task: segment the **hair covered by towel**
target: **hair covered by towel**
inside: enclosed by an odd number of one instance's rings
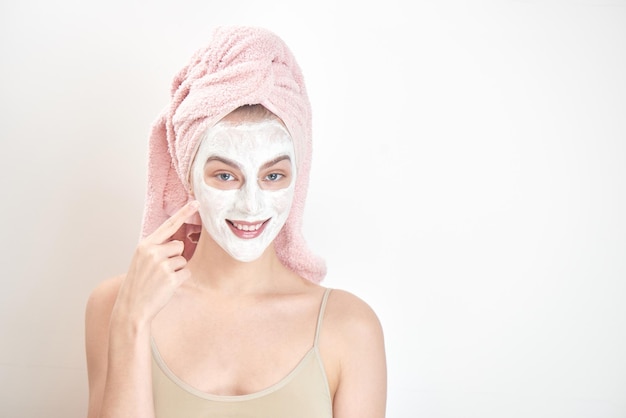
[[[141,237],[147,236],[191,199],[189,173],[195,153],[207,129],[233,110],[244,105],[261,104],[281,119],[289,131],[294,142],[297,170],[294,201],[286,223],[274,241],[277,255],[283,264],[304,278],[317,283],[325,277],[326,269],[324,261],[309,250],[302,234],[302,223],[312,157],[312,132],[311,109],[301,70],[293,55],[283,40],[269,30],[255,27],[227,26],[214,29],[209,44],[195,53],[187,65],[179,71],[172,82],[170,103],[163,111],[153,125],[149,141],[147,186]],[[200,217],[196,214],[173,237],[185,242],[185,257],[189,258],[193,253],[201,227]]]

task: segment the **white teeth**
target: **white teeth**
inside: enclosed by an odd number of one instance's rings
[[[244,225],[233,222],[233,224],[237,229],[245,231],[255,231],[259,229],[262,225],[262,223],[257,224],[253,225]]]

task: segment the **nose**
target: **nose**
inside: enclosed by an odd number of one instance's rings
[[[239,191],[239,198],[237,203],[238,209],[244,213],[253,214],[259,212],[262,206],[262,195],[261,190],[256,182],[252,181],[253,182],[246,182]]]

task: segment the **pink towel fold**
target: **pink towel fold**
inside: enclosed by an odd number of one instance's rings
[[[309,250],[302,234],[302,221],[311,165],[312,145],[311,109],[301,70],[287,45],[275,34],[263,28],[231,26],[215,28],[208,46],[197,51],[186,66],[175,76],[171,89],[171,101],[153,125],[149,143],[148,180],[141,237],[147,236],[190,199],[189,171],[197,148],[204,132],[231,111],[242,105],[261,104],[282,119],[294,140],[297,170],[294,202],[287,222],[275,240],[277,255],[283,264],[306,279],[318,283],[325,277],[326,269],[324,261]],[[193,253],[201,227],[200,216],[194,216],[174,237],[185,241],[185,255],[188,259]]]

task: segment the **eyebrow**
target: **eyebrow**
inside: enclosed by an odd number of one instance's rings
[[[212,161],[218,161],[237,169],[241,170],[241,166],[234,161],[220,156],[211,156],[206,160],[205,164],[206,164]],[[260,170],[266,169],[284,160],[292,161],[288,155],[281,155],[269,161],[261,166]]]
[[[292,161],[288,155],[281,155],[266,163],[262,165],[261,169],[266,169],[284,160]]]
[[[230,166],[234,168],[240,169],[240,166],[235,162],[231,160],[218,156],[211,156],[206,160],[205,165],[213,161],[218,161]]]

